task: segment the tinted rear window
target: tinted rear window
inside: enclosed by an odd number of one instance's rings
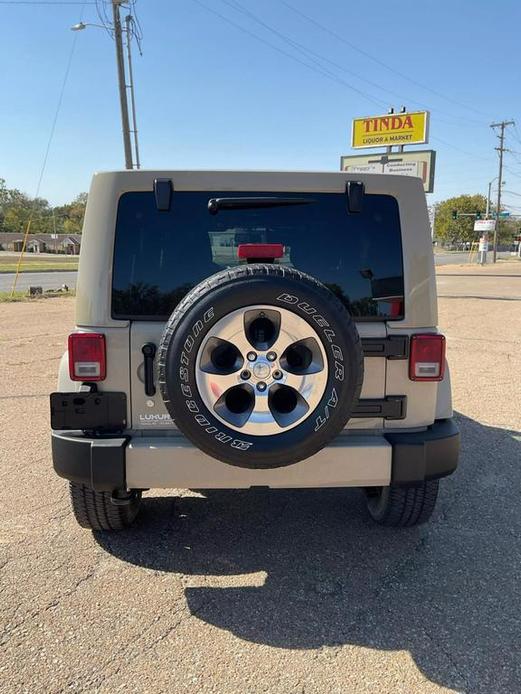
[[[343,302],[358,320],[398,319],[403,317],[403,265],[399,213],[396,198],[384,195],[365,195],[362,213],[347,214],[345,195],[326,193],[236,193],[216,192],[173,192],[170,212],[157,211],[153,192],[124,193],[119,202],[116,227],[112,298],[112,316],[123,319],[158,320],[166,318],[189,290],[203,279],[223,269],[246,262],[238,259],[238,245],[244,243],[283,243],[285,248],[284,257],[275,262],[296,268],[312,275],[329,287]],[[309,204],[246,210],[222,210],[214,216],[208,213],[208,199],[219,197],[257,197],[261,196],[290,197],[309,200]]]

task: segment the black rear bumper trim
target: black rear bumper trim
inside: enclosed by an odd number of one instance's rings
[[[126,489],[126,475],[125,448],[130,437],[110,438],[87,438],[80,433],[52,432],[52,452],[54,469],[59,476],[74,482],[82,484],[97,491],[112,491]]]
[[[392,446],[392,466],[391,485],[401,486],[419,484],[426,480],[437,479],[452,474],[457,467],[459,454],[460,440],[459,428],[452,417],[451,419],[437,420],[424,431],[412,433],[402,432],[388,433],[384,435],[386,439]]]

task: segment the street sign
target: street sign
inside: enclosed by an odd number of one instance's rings
[[[402,175],[418,177],[422,179],[425,192],[433,192],[435,167],[435,150],[419,150],[415,151],[364,155],[347,155],[341,157],[341,171],[352,173],[372,173]]]
[[[479,252],[487,252],[488,250],[488,237],[484,236],[480,238],[479,243]]]
[[[491,219],[486,219],[484,220],[475,220],[474,225],[474,231],[485,232],[493,232],[495,228],[495,220]]]
[[[429,111],[420,111],[407,113],[391,114],[380,116],[354,119],[352,125],[352,148],[357,149],[399,145],[422,144],[428,142]]]

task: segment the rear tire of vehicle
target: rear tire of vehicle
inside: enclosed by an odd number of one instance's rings
[[[92,530],[105,530],[110,531],[121,530],[130,526],[137,516],[141,502],[141,491],[134,492],[130,502],[124,505],[115,505],[111,500],[111,493],[95,491],[81,484],[70,482],[69,488],[71,503],[75,518],[81,527]]]
[[[370,515],[375,522],[381,525],[389,527],[410,527],[424,523],[429,520],[435,507],[438,494],[439,480],[429,480],[418,486],[404,487],[382,487],[366,488],[367,507]]]

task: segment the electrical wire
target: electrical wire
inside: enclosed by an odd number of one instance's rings
[[[299,63],[311,70],[361,95],[365,99],[383,108],[385,107],[385,102],[375,98],[347,82],[333,73],[326,69],[305,61],[293,54],[286,51],[273,43],[244,27],[233,20],[214,9],[208,6],[200,0],[191,0],[196,4],[202,8],[218,17],[223,21],[233,26],[253,38],[294,61]]]
[[[267,23],[258,16],[234,0],[221,0],[224,4],[248,17],[261,26],[278,37],[284,42],[302,54],[309,59],[312,56],[320,61],[325,62],[342,71],[364,81],[374,87],[394,96],[401,100],[400,96],[379,84],[363,78],[357,73],[324,56],[276,29]]]
[[[514,176],[521,179],[521,175],[517,172],[510,168],[508,165],[504,164],[503,165],[504,169]]]
[[[468,110],[472,111],[481,116],[488,118],[487,114],[469,105],[452,98],[424,84],[397,70],[381,60],[346,39],[335,31],[322,24],[285,0],[281,0],[282,4],[298,15],[327,33],[357,52],[363,55],[391,72],[425,90],[443,99]]]
[[[302,44],[269,24],[260,17],[242,5],[236,0],[220,0],[226,5],[238,12],[248,17],[253,21],[275,35],[284,42],[314,62],[316,62],[310,55],[319,60],[325,62],[339,70],[351,75],[380,90],[396,98],[402,103],[407,102],[414,105],[419,108],[424,110],[428,109],[432,112],[437,112],[438,109],[429,108],[425,104],[409,98],[405,98],[397,93],[378,83],[363,77],[358,73],[334,61]],[[437,117],[437,121],[452,126],[461,126],[461,117],[456,115],[443,113],[460,120],[452,121]],[[471,125],[466,118],[464,124],[468,127],[484,127],[486,123],[479,123],[475,120]],[[320,63],[316,63],[321,67],[324,67]]]
[[[15,292],[21,265],[33,219],[37,204],[44,175],[46,168],[51,147],[53,141],[66,87],[71,69],[74,54],[79,33],[75,33],[73,38],[64,73],[54,114],[38,180],[24,236],[21,250],[16,269],[16,273],[13,282],[11,293],[11,299]],[[83,2],[81,8],[79,20],[81,23],[87,2]]]
[[[91,1],[86,2],[82,2],[81,0],[49,0],[0,0],[0,5],[41,5],[39,6],[46,5],[77,5],[84,6],[97,4]]]
[[[96,10],[98,19],[111,39],[114,39],[114,28],[111,20],[107,13],[105,5],[104,0],[95,0]]]
[[[225,15],[214,9],[209,7],[200,0],[191,0],[196,4],[211,13],[215,15],[225,22],[231,25],[269,47],[312,70],[360,94],[366,99],[376,104],[385,108],[386,104],[381,100],[375,98],[366,92],[358,89],[322,66],[319,63],[311,64],[288,52],[271,42],[239,24]],[[437,141],[454,150],[466,155],[467,157],[489,162],[489,158],[469,152],[440,138],[431,136],[431,139]],[[221,0],[227,4],[229,4],[228,0]]]

